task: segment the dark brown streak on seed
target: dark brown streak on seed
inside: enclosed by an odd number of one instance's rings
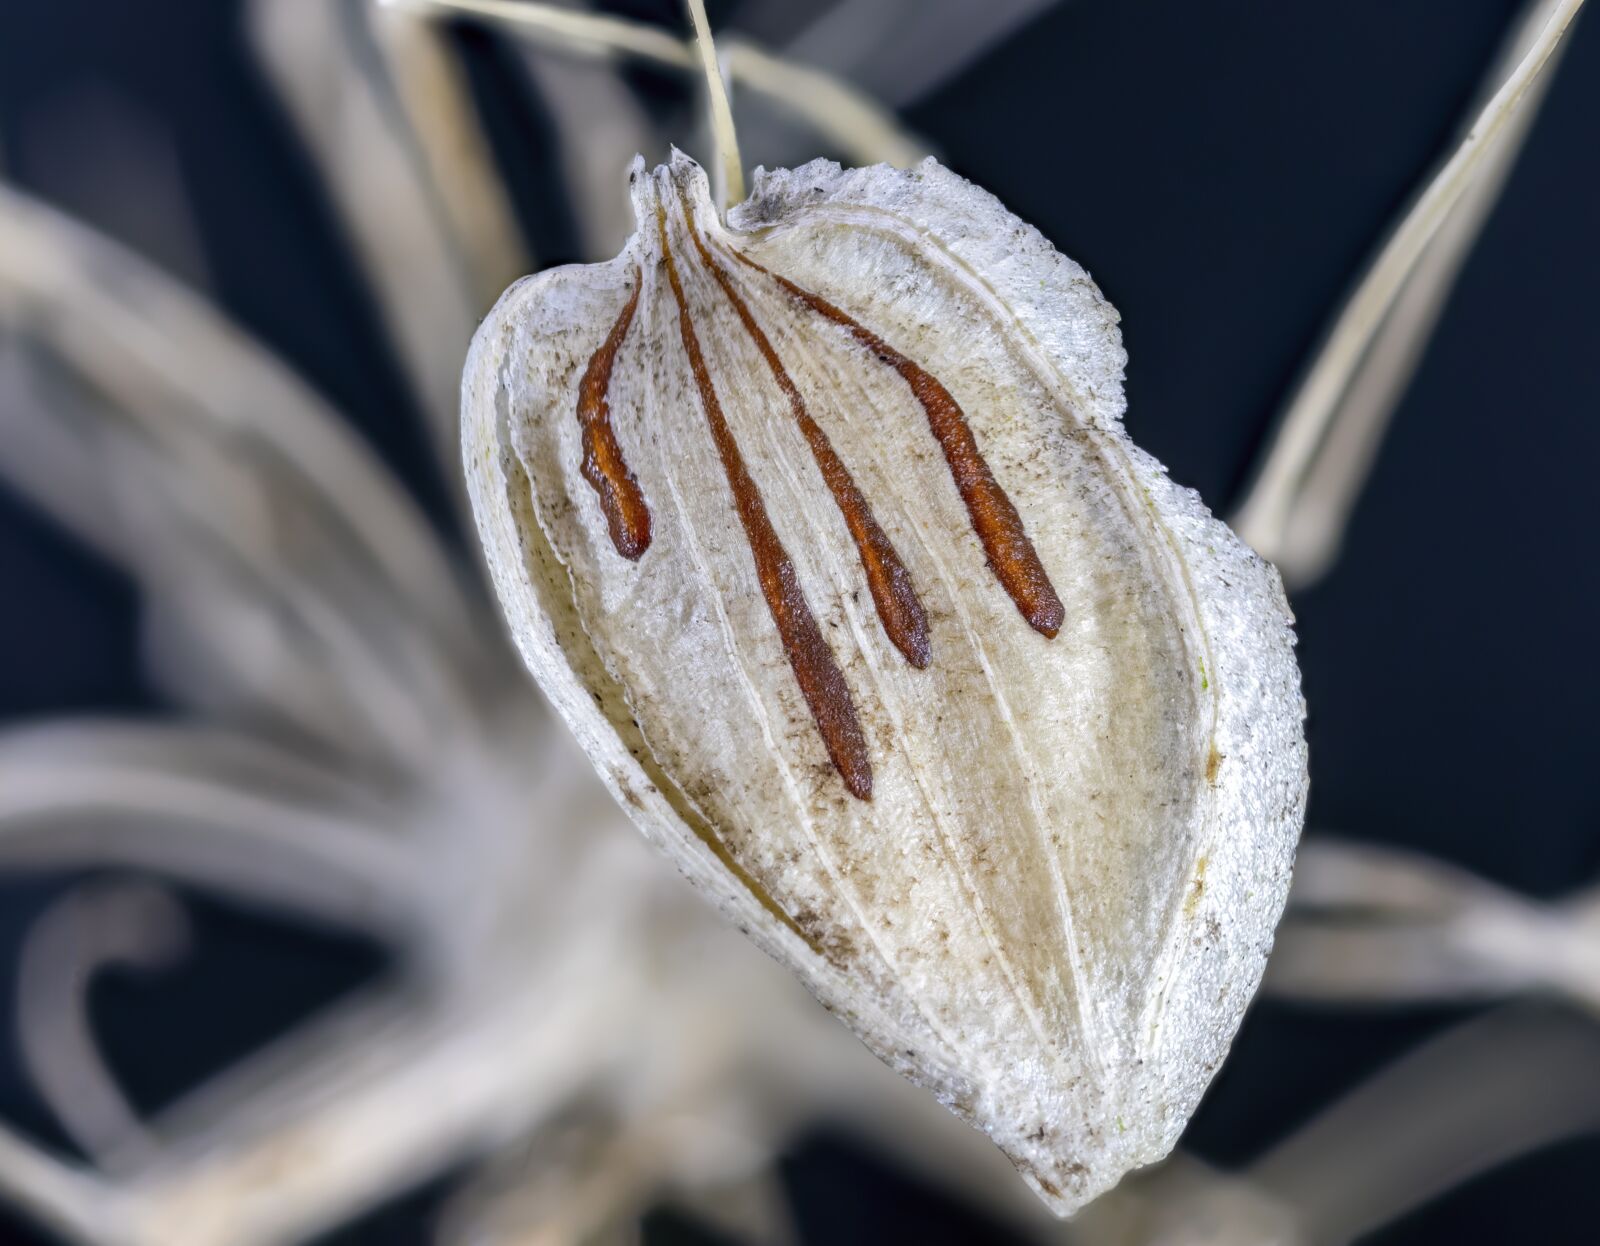
[[[668,277],[678,307],[680,333],[710,430],[756,565],[758,579],[793,672],[832,761],[849,791],[860,800],[870,800],[874,786],[867,746],[847,684],[807,604],[794,567],[769,518],[758,487],[750,475],[722,411],[692,321],[684,291],[668,241],[664,208],[657,207],[658,233]]]
[[[731,303],[745,329],[767,363],[778,386],[787,399],[794,418],[851,534],[885,633],[913,667],[924,669],[932,658],[927,619],[908,572],[822,428],[812,419],[804,400],[774,348],[725,269],[709,251],[697,227],[686,193],[679,187],[680,204],[690,236],[702,262]]]
[[[746,265],[769,276],[798,300],[832,323],[844,328],[882,363],[898,371],[925,412],[994,574],[1031,626],[1048,638],[1055,638],[1064,619],[1064,609],[1010,499],[994,477],[977,443],[961,407],[935,377],[834,305],[735,250],[735,257]]]
[[[582,476],[597,492],[613,545],[622,557],[636,561],[648,548],[651,538],[651,515],[636,479],[628,468],[610,420],[608,392],[616,357],[637,309],[642,283],[636,268],[632,294],[612,326],[604,342],[591,357],[579,386],[577,415],[582,431]]]

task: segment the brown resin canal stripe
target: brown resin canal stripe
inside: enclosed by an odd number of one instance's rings
[[[926,616],[906,568],[824,431],[810,415],[803,397],[725,268],[711,255],[698,229],[685,191],[678,187],[684,221],[702,264],[707,268],[735,310],[745,330],[765,360],[790,409],[852,537],[885,633],[910,663],[919,669],[927,667],[932,655]]]
[[[697,336],[668,239],[664,208],[657,206],[658,233],[668,277],[678,307],[680,333],[714,443],[755,562],[759,582],[793,672],[832,761],[850,793],[862,800],[871,799],[873,783],[871,761],[850,692],[833,654],[822,635],[799,584],[798,574],[772,525],[760,493],[747,468],[722,411]]]
[[[649,546],[651,538],[651,517],[640,487],[627,466],[610,421],[609,388],[614,362],[636,312],[642,283],[636,267],[632,294],[613,324],[604,342],[592,355],[579,386],[577,415],[582,431],[582,475],[598,495],[614,547],[622,557],[636,561]]]
[[[668,237],[665,205],[658,204],[656,216],[663,261],[678,309],[680,334],[703,410],[756,567],[758,581],[790,665],[832,763],[852,794],[865,801],[873,795],[873,772],[862,728],[847,684],[807,602],[795,568],[774,527],[723,412],[703,354]],[[1010,499],[989,468],[961,407],[934,376],[834,305],[735,250],[734,259],[777,282],[789,294],[824,319],[847,330],[856,341],[904,379],[924,411],[994,574],[1029,624],[1048,638],[1058,635],[1064,609]],[[682,189],[679,206],[699,260],[724,294],[772,374],[852,537],[885,634],[915,668],[925,668],[932,658],[928,622],[911,577],[826,434],[810,414],[802,394],[726,268],[706,244]],[[643,281],[636,267],[633,291],[580,380],[577,413],[582,432],[582,476],[596,490],[616,552],[630,560],[638,560],[651,542],[651,516],[638,482],[627,466],[610,420],[609,389],[614,363],[637,311]]]
[[[845,328],[860,344],[903,377],[925,412],[994,574],[1031,626],[1048,638],[1056,637],[1065,615],[1063,607],[1009,497],[995,479],[976,442],[961,407],[937,379],[836,306],[762,266],[739,251],[732,252],[736,260],[772,278],[791,295],[830,322]]]

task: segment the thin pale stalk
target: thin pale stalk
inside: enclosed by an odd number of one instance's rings
[[[414,505],[345,428],[342,420],[278,362],[196,296],[112,242],[9,189],[0,186],[0,321],[27,315],[27,328],[107,393],[125,396],[154,421],[161,411],[176,409],[205,416],[221,436],[255,438],[308,482],[339,525],[403,595],[410,609],[462,652],[481,650],[482,623]]]
[[[1537,902],[1430,859],[1370,846],[1315,839],[1302,849],[1288,916],[1280,929],[1267,975],[1267,988],[1287,997],[1337,1002],[1404,1003],[1481,1000],[1537,992],[1558,992],[1591,1007],[1600,1005],[1600,977],[1593,952],[1595,916],[1592,898],[1556,903]]]
[[[756,89],[805,121],[831,141],[850,162],[865,165],[884,162],[900,167],[910,167],[930,154],[929,144],[907,131],[892,114],[869,97],[834,76],[797,61],[781,57],[737,36],[723,40],[730,78]]]
[[[118,864],[221,890],[253,902],[273,904],[324,922],[388,933],[413,928],[421,908],[414,860],[390,832],[354,809],[296,797],[295,765],[283,761],[268,748],[206,730],[85,722],[16,729],[0,735],[0,861],[12,868],[62,868]],[[251,775],[277,776],[266,784],[246,779]]]
[[[1499,1010],[1431,1039],[1378,1072],[1239,1172],[1220,1172],[1184,1153],[1131,1180],[1090,1208],[1078,1223],[1086,1246],[1107,1242],[1150,1242],[1242,1246],[1334,1246],[1364,1237],[1468,1179],[1535,1149],[1600,1127],[1600,1035],[1590,1023],[1556,1009],[1519,1007]]]
[[[1382,430],[1411,377],[1450,287],[1500,190],[1531,124],[1551,64],[1584,0],[1541,0],[1510,42],[1515,59],[1453,153],[1408,209],[1347,301],[1280,422],[1232,525],[1247,541],[1280,568],[1291,587],[1312,582],[1331,565],[1356,496],[1374,460]]]
[[[703,1224],[728,1241],[761,1243],[765,1246],[801,1246],[799,1229],[786,1187],[775,1165],[768,1163],[750,1169],[735,1179],[705,1190],[684,1191],[671,1198],[668,1205],[688,1214],[693,1221]]]
[[[530,35],[577,52],[603,56],[620,53],[685,70],[694,70],[699,63],[695,52],[685,42],[658,27],[629,19],[567,8],[531,0],[379,0],[387,6],[479,17],[523,29]]]
[[[727,46],[727,70],[734,84],[760,94],[814,129],[819,136],[858,164],[888,163],[908,166],[929,153],[929,145],[899,124],[891,112],[843,80],[776,55],[736,37]],[[478,17],[503,26],[544,47],[589,56],[631,56],[680,71],[693,72],[700,64],[694,48],[660,28],[619,18],[561,8],[533,0],[383,0],[388,4],[443,16],[456,15]]]
[[[1292,913],[1349,907],[1376,914],[1445,916],[1459,911],[1466,904],[1500,895],[1500,889],[1457,867],[1437,859],[1371,843],[1359,843],[1322,833],[1308,836],[1301,847],[1289,906]]]
[[[864,84],[876,96],[896,108],[905,108],[934,91],[1052,6],[1057,0],[866,0],[841,0],[828,7],[784,47],[784,57],[825,68],[838,76]]]
[[[609,947],[602,958],[566,957],[555,974],[480,982],[468,1001],[417,1015],[380,1006],[354,1010],[304,1036],[294,1051],[271,1052],[268,1066],[231,1079],[246,1096],[203,1094],[152,1124],[171,1159],[134,1186],[139,1242],[255,1246],[304,1240],[392,1193],[431,1176],[456,1157],[504,1145],[565,1108],[589,1086],[613,1076],[639,1020],[630,1007],[647,992]],[[319,1156],[316,1163],[283,1164],[286,1151]]]
[[[500,1165],[463,1193],[446,1213],[440,1246],[464,1246],[468,1243],[588,1244],[608,1241],[635,1228],[640,1217],[686,1178],[705,1180],[695,1169],[707,1168],[707,1155],[720,1147],[739,1152],[730,1166],[763,1174],[749,1192],[759,1194],[760,1179],[770,1183],[770,1158],[747,1135],[735,1139],[722,1136],[712,1103],[700,1097],[695,1102],[664,1104],[631,1119],[626,1130],[618,1130],[605,1105],[598,1105],[589,1120],[553,1124],[550,1138],[537,1138],[530,1152]],[[701,1222],[725,1231],[730,1239],[776,1246],[790,1238],[781,1202],[730,1199],[731,1206],[702,1197],[695,1200],[714,1211]],[[757,1214],[758,1222],[715,1216],[716,1210]],[[694,1194],[731,1193],[738,1182],[726,1182]]]
[[[503,647],[483,644],[482,601],[466,595],[421,517],[336,415],[193,295],[122,249],[12,192],[0,193],[0,321],[15,325],[17,347],[0,358],[11,399],[0,410],[0,469],[29,496],[138,575],[157,607],[151,618],[186,633],[183,643],[165,643],[176,692],[212,703],[248,694],[330,748],[408,771],[443,739],[465,739],[491,698],[504,697]]]
[[[219,427],[210,414],[187,407],[141,377],[110,366],[99,379],[77,377],[70,363],[26,342],[0,355],[1,472],[38,505],[138,576],[147,594],[146,644],[163,690],[183,702],[226,712],[248,702],[252,720],[272,719],[353,759],[408,770],[410,761],[433,752],[438,736],[462,737],[478,716],[459,665],[440,654],[438,635],[418,623],[365,551],[350,539],[329,499],[263,442]],[[105,401],[95,391],[107,384],[119,385],[120,402]]]
[[[1302,845],[1287,918],[1279,930],[1267,976],[1267,989],[1284,997],[1328,1001],[1382,1003],[1492,999],[1530,986],[1525,969],[1503,957],[1492,959],[1480,954],[1484,939],[1472,933],[1487,928],[1502,934],[1523,925],[1523,906],[1510,894],[1443,863],[1378,847],[1317,838]]]
[[[1552,1009],[1506,1009],[1456,1028],[1395,1062],[1260,1159],[1248,1170],[1250,1179],[1296,1211],[1306,1240],[1320,1243],[1349,1242],[1389,1222],[1473,1176],[1537,1148],[1600,1127],[1600,1034],[1589,1021]]]
[[[620,74],[605,71],[559,49],[544,48],[529,38],[512,39],[529,78],[529,88],[540,99],[559,138],[556,147],[560,178],[570,205],[570,223],[578,236],[581,259],[597,261],[616,255],[636,226],[623,175],[636,153],[658,149],[660,136],[644,104]]]
[[[47,366],[43,350],[15,340],[0,349],[0,476],[102,557],[136,575],[146,588],[143,645],[154,683],[179,704],[226,713],[227,702],[248,701],[252,719],[275,730],[315,740],[331,729],[345,746],[365,736],[367,729],[335,695],[331,681],[316,678],[299,645],[290,660],[287,621],[275,603],[266,603],[178,533],[160,523],[171,488],[191,489],[195,482],[186,472],[164,472],[159,455],[134,449],[122,415],[94,399],[62,369]]]
[[[716,155],[713,180],[720,210],[725,214],[729,208],[746,197],[744,173],[727,87],[718,58],[703,0],[685,0],[695,31],[695,45],[705,82],[710,128]]]
[[[311,153],[342,218],[405,376],[422,412],[439,462],[453,467],[458,457],[459,369],[473,328],[499,292],[486,297],[454,229],[449,209],[386,70],[383,54],[368,23],[373,16],[361,0],[257,0],[249,9],[251,35],[259,57]],[[460,503],[459,471],[449,470],[447,480]]]
[[[1447,932],[1432,926],[1382,926],[1290,921],[1280,932],[1263,988],[1279,998],[1347,1006],[1414,1006],[1430,1003],[1470,1003],[1496,1000],[1527,992],[1539,983],[1522,966],[1486,958],[1460,946]]]
[[[0,1124],[0,1194],[8,1205],[34,1218],[39,1224],[63,1235],[67,1240],[87,1246],[132,1246],[135,1239],[125,1231],[126,1202],[121,1195],[98,1178],[76,1166],[62,1162]]]
[[[402,10],[390,8],[370,14],[371,32],[428,174],[428,183],[448,219],[451,238],[467,263],[479,306],[487,310],[510,283],[535,267],[497,167],[461,66],[442,27]]]

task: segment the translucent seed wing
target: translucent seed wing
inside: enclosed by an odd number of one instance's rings
[[[481,328],[463,383],[469,481],[500,596],[529,666],[643,829],[885,1058],[991,1134],[1051,1205],[1065,1212],[1169,1149],[1223,1055],[1258,981],[1285,891],[1306,795],[1302,711],[1287,610],[1275,575],[1122,434],[1121,349],[1115,314],[1086,275],[984,192],[929,162],[910,172],[816,164],[758,176],[750,200],[719,223],[697,166],[681,158],[633,182],[638,231],[614,264],[557,270],[516,286]],[[578,401],[587,366],[634,295],[638,309],[611,366],[607,404],[617,444],[650,514],[650,547],[634,560],[614,549],[600,492],[585,478]],[[897,639],[837,472],[844,472],[924,617],[926,662]]]

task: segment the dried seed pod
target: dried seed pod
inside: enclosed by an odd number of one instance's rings
[[[1257,986],[1286,890],[1307,789],[1303,713],[1288,610],[1276,574],[1124,436],[1118,318],[1085,273],[986,193],[929,161],[912,171],[815,164],[758,175],[752,197],[719,222],[698,165],[678,154],[667,167],[631,173],[638,230],[615,262],[553,270],[514,286],[479,330],[464,378],[465,458],[476,514],[500,598],[527,664],[639,827],[891,1064],[990,1134],[1052,1207],[1065,1213],[1170,1148],[1222,1057]]]

